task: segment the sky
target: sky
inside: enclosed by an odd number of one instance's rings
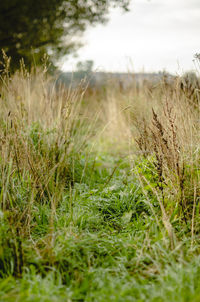
[[[83,38],[84,46],[78,52],[78,58],[71,58],[61,63],[61,68],[65,71],[74,71],[77,61],[94,60],[94,69],[98,71],[125,72],[129,71],[134,72],[151,72],[166,71],[177,74],[187,71],[195,69],[194,56],[195,53],[200,53],[200,0],[131,0],[130,12],[124,13],[119,9],[111,10],[109,17],[109,22],[105,25],[100,25],[88,29]]]

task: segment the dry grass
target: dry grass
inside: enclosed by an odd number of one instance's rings
[[[168,232],[170,232],[169,227],[170,221],[177,219],[183,219],[188,230],[190,230],[193,236],[198,227],[198,222],[195,228],[195,215],[199,216],[198,204],[200,196],[199,175],[199,165],[200,157],[199,153],[200,127],[199,83],[196,77],[193,83],[187,81],[188,76],[177,77],[169,81],[164,77],[161,81],[156,83],[146,82],[139,86],[135,85],[126,90],[121,91],[121,87],[115,83],[109,83],[101,96],[92,94],[92,102],[98,99],[98,104],[101,104],[100,117],[101,140],[98,142],[103,150],[112,150],[123,155],[130,154],[138,163],[138,155],[140,160],[147,159],[151,166],[152,182],[144,176],[146,175],[140,175],[145,183],[151,187],[154,194],[159,201],[163,216],[168,225]],[[89,93],[88,100],[91,97]]]
[[[1,104],[0,113],[0,182],[1,192],[0,196],[1,212],[6,213],[10,226],[11,237],[14,239],[14,250],[16,250],[16,273],[21,274],[19,267],[23,266],[23,258],[20,252],[21,241],[17,242],[14,238],[21,240],[25,237],[30,236],[32,228],[35,222],[33,216],[34,209],[40,204],[49,204],[51,213],[49,220],[50,235],[53,234],[53,227],[56,216],[56,210],[66,193],[73,184],[75,180],[81,179],[85,164],[81,163],[81,156],[85,152],[90,134],[90,129],[93,123],[87,124],[87,114],[81,104],[85,90],[81,85],[75,90],[58,87],[51,78],[47,75],[46,70],[38,70],[28,73],[22,64],[21,69],[10,78],[7,70],[1,74],[0,99]]]
[[[184,90],[181,84],[182,78],[177,78],[169,84],[164,78],[162,82],[153,83],[145,82],[140,85],[134,85],[124,90],[116,83],[111,82],[105,87],[95,90],[87,89],[80,85],[77,89],[58,87],[52,80],[45,71],[39,70],[28,74],[22,64],[21,70],[10,78],[7,70],[1,77],[0,140],[1,159],[0,164],[1,187],[0,202],[2,211],[7,214],[16,257],[16,271],[19,276],[23,265],[23,254],[21,246],[24,237],[29,237],[31,241],[31,231],[35,224],[33,212],[41,204],[50,204],[49,231],[46,240],[44,252],[51,253],[54,243],[54,222],[57,218],[57,209],[67,193],[71,194],[73,185],[77,181],[81,182],[86,172],[88,158],[92,153],[108,153],[114,156],[130,157],[130,170],[138,173],[143,191],[151,203],[152,194],[159,204],[163,223],[170,238],[172,249],[176,244],[175,231],[173,227],[174,221],[185,222],[186,230],[191,232],[192,242],[199,231],[199,218],[200,178],[199,164],[200,160],[199,139],[200,114],[198,89],[191,88],[195,93],[195,99],[188,100],[188,87]],[[85,162],[81,164],[82,156],[87,148],[91,152],[84,157]],[[109,182],[116,169],[107,180]],[[69,210],[73,212],[72,202]],[[155,213],[153,204],[150,209]]]
[[[126,89],[111,81],[104,87],[93,89],[81,85],[75,89],[58,86],[42,69],[28,74],[22,64],[21,70],[10,78],[8,68],[9,60],[1,77],[0,94],[0,228],[0,300],[37,301],[63,300],[100,300],[119,299],[119,293],[123,293],[122,299],[134,299],[149,301],[160,299],[164,301],[194,301],[194,297],[199,297],[199,274],[198,265],[200,220],[199,213],[200,188],[199,107],[199,90],[193,86],[183,87],[181,76],[170,82],[165,78],[160,82],[144,82],[139,85],[135,83]]]

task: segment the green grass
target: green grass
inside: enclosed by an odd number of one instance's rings
[[[61,302],[145,301],[164,302],[200,302],[200,223],[199,198],[200,194],[199,145],[199,109],[194,109],[180,90],[178,85],[169,87],[162,83],[149,90],[147,83],[138,90],[134,88],[123,92],[115,85],[87,91],[81,85],[77,90],[54,87],[51,79],[41,71],[36,71],[30,74],[21,70],[10,78],[7,73],[1,78],[0,139],[0,302],[16,301],[21,302]]]
[[[180,230],[181,241],[177,243],[176,248],[172,250],[161,220],[157,223],[146,201],[137,178],[130,171],[128,163],[110,156],[101,156],[96,161],[96,168],[93,162],[87,166],[89,172],[92,166],[93,173],[86,173],[84,182],[75,182],[70,191],[66,190],[62,197],[56,210],[52,230],[50,226],[51,209],[47,203],[32,207],[31,237],[17,234],[11,227],[5,213],[1,215],[1,246],[0,255],[4,265],[1,275],[0,286],[0,301],[87,301],[200,301],[200,261],[198,239],[192,249],[190,234],[182,234]],[[24,266],[16,276],[16,249],[19,259],[24,258],[17,263]],[[155,213],[159,216],[159,208],[155,207]],[[118,167],[113,175],[113,168]]]

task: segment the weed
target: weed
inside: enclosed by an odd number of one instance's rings
[[[66,88],[55,84],[45,71],[38,70],[28,73],[22,64],[21,69],[10,78],[9,71],[9,60],[5,58],[7,62],[1,75],[0,143],[0,301],[115,301],[199,301],[200,294],[199,279],[199,232],[200,228],[199,211],[199,198],[200,194],[199,181],[199,116],[198,97],[190,97],[191,86],[180,86],[182,78],[169,78],[165,75],[160,82],[135,83],[126,89],[112,82],[99,89],[85,89],[81,84],[75,89],[71,87]]]

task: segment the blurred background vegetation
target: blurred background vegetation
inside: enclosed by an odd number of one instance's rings
[[[166,72],[150,74],[112,73],[95,72],[92,59],[78,63],[72,79],[72,73],[62,73],[58,78],[52,77],[45,65],[49,60],[51,70],[55,70],[59,58],[73,52],[80,46],[79,39],[88,26],[106,22],[110,7],[120,6],[124,11],[128,10],[129,1],[84,0],[46,0],[42,2],[30,0],[7,0],[0,3],[0,43],[2,64],[0,78],[0,296],[0,302],[16,301],[23,302],[97,301],[194,302],[200,301],[200,236],[200,81],[197,74],[190,72],[182,76],[173,76]],[[200,55],[195,55],[196,64],[200,67]]]
[[[60,57],[76,51],[81,45],[80,38],[88,26],[95,25],[99,23],[106,23],[109,9],[117,6],[122,8],[122,10],[128,10],[129,0],[122,1],[116,0],[87,0],[83,1],[77,0],[19,0],[5,0],[0,2],[0,49],[4,50],[8,57],[12,57],[11,64],[11,71],[18,69],[20,59],[23,59],[27,67],[31,67],[32,64],[41,64],[45,54],[49,54],[52,66],[55,66]],[[2,53],[0,59],[2,61]]]

